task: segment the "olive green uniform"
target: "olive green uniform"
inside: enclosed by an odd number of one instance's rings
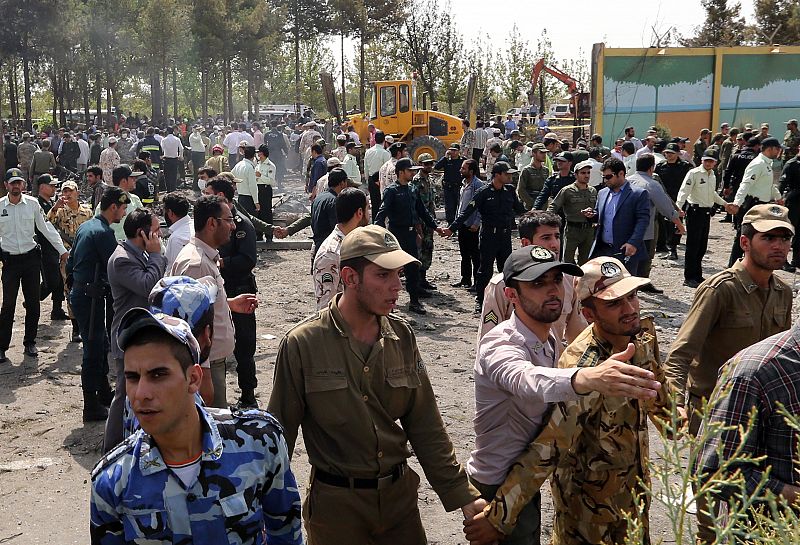
[[[784,151],[783,160],[787,161],[797,155],[800,148],[800,129],[792,131],[791,129],[786,131],[783,141]]]
[[[656,399],[643,401],[628,398],[604,396],[594,391],[576,401],[556,403],[541,433],[511,467],[511,471],[492,502],[484,511],[489,522],[505,535],[510,535],[522,510],[552,473],[551,486],[555,510],[553,529],[553,545],[568,545],[622,544],[625,540],[627,524],[622,514],[626,513],[636,516],[635,495],[641,491],[640,480],[649,485],[647,461],[649,454],[647,416],[659,427],[659,419],[670,418],[669,402],[671,394],[665,381],[655,338],[652,334],[652,321],[642,320],[643,331],[631,340],[637,349],[629,363],[650,370],[662,384]],[[590,325],[566,349],[559,361],[559,367],[591,367],[600,364],[615,352],[612,346]],[[647,507],[641,521],[644,527],[644,543],[649,543]]]
[[[581,267],[588,259],[595,236],[595,225],[593,220],[583,215],[582,210],[588,208],[595,209],[597,201],[597,192],[596,188],[589,186],[582,190],[576,182],[563,188],[556,196],[549,206],[548,211],[563,215],[566,220],[564,248],[563,257],[567,263],[576,263]],[[578,253],[577,262],[575,258],[576,249]]]
[[[411,181],[412,190],[417,193],[424,206],[430,213],[433,218],[436,218],[435,195],[435,189],[432,181],[429,176],[422,176],[419,172]],[[434,230],[421,222],[416,227],[421,236],[421,241],[419,253],[419,257],[421,264],[421,271],[427,271],[430,267],[432,263],[432,256],[434,244]]]
[[[520,200],[524,205],[526,210],[532,209],[535,201],[539,193],[542,189],[546,180],[550,175],[550,171],[544,163],[538,169],[532,162],[522,170],[519,176],[519,181],[517,187],[517,194]]]
[[[411,327],[394,314],[380,318],[380,339],[370,347],[356,340],[338,309],[339,295],[328,306],[290,330],[281,342],[276,363],[273,388],[268,410],[283,424],[290,456],[294,448],[300,425],[312,470],[311,482],[303,507],[303,517],[310,545],[339,544],[345,542],[401,545],[426,543],[417,505],[418,476],[405,465],[410,454],[409,441],[429,481],[448,512],[476,500],[480,494],[468,482],[465,470],[456,460],[454,448],[444,428],[433,391]],[[378,487],[359,487],[356,480],[379,481]],[[329,483],[336,479],[351,483],[339,486]],[[320,346],[325,348],[325,357],[320,357]]]

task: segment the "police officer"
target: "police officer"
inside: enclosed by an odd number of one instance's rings
[[[512,251],[511,238],[511,229],[516,215],[526,212],[518,198],[515,189],[510,183],[512,174],[517,171],[503,161],[494,163],[491,173],[493,181],[477,191],[472,200],[456,219],[441,234],[449,236],[463,226],[463,222],[477,210],[481,216],[481,225],[479,237],[480,266],[475,283],[477,292],[474,313],[480,315],[484,295],[484,291],[490,280],[494,263],[497,262],[498,271],[502,270],[503,264]]]
[[[782,149],[780,142],[775,138],[765,138],[761,143],[761,152],[746,168],[740,185],[733,200],[731,211],[741,218],[755,205],[773,202],[783,203],[782,197],[774,183],[772,161],[780,156]],[[736,260],[742,257],[743,253],[740,243],[741,228],[738,228],[731,252],[728,265],[732,266]]]
[[[52,295],[53,305],[50,316],[51,320],[68,320],[69,316],[63,311],[64,293],[64,286],[60,268],[60,256],[57,249],[49,243],[45,235],[36,229],[37,239],[40,245],[42,254],[42,284],[40,288],[40,300],[46,299],[48,295]],[[55,192],[55,185],[52,176],[48,174],[43,174],[38,179],[39,189],[37,199],[45,215],[48,216],[53,206],[52,198]]]
[[[679,191],[686,177],[692,166],[681,158],[679,145],[672,142],[666,145],[663,154],[666,160],[656,164],[655,173],[660,179],[665,191],[673,201],[677,200]],[[678,260],[677,249],[681,236],[677,231],[673,222],[659,215],[660,225],[659,233],[664,232],[666,245],[669,252],[666,258],[672,260]]]
[[[554,161],[556,170],[552,175],[547,178],[542,189],[535,200],[533,208],[540,210],[546,210],[548,203],[548,199],[554,199],[561,189],[575,182],[576,178],[571,171],[573,156],[571,152],[562,152],[554,157]]]
[[[734,151],[723,174],[723,196],[727,202],[732,202],[737,192],[745,171],[750,162],[759,154],[761,147],[761,139],[749,132],[745,132],[742,136],[742,140],[745,144],[739,149]],[[736,218],[732,217],[730,223],[734,223],[734,227],[738,228],[740,224],[741,218]],[[719,222],[724,223],[725,218]]]
[[[111,186],[106,188],[100,201],[100,213],[79,226],[67,263],[68,285],[71,285],[70,298],[71,307],[79,326],[81,336],[84,342],[81,376],[84,403],[83,422],[106,421],[107,409],[114,397],[108,382],[108,367],[107,356],[109,344],[105,321],[106,304],[109,293],[106,266],[117,246],[117,238],[110,225],[119,223],[126,213],[127,206],[130,201],[128,194],[119,187]]]
[[[201,349],[188,324],[179,318],[135,308],[127,312],[120,325],[120,346],[124,351],[124,365],[128,400],[141,428],[101,459],[92,473],[90,516],[92,544],[110,545],[122,542],[178,543],[237,543],[249,545],[263,542],[302,545],[300,500],[280,424],[266,412],[206,409],[195,401],[203,375],[199,365]]]
[[[462,177],[460,171],[464,159],[460,157],[460,145],[454,142],[448,149],[445,156],[436,163],[434,170],[443,173],[442,184],[444,197],[446,221],[451,224],[456,217],[458,210],[459,195]]]
[[[26,182],[23,172],[15,168],[7,171],[5,177],[6,196],[0,199],[0,259],[2,263],[2,307],[0,307],[0,363],[7,362],[6,353],[10,344],[18,293],[21,285],[25,303],[25,330],[23,342],[25,355],[36,357],[38,352],[35,344],[40,313],[40,272],[42,264],[41,250],[35,235],[37,229],[55,249],[62,261],[66,259],[68,254],[55,228],[46,220],[45,215],[37,199],[22,193]]]
[[[785,162],[781,175],[779,189],[785,201],[785,205],[789,211],[789,218],[795,228],[795,232],[800,231],[800,149],[795,156]],[[793,267],[800,267],[800,237],[794,237],[792,244],[792,257],[790,265]]]
[[[257,263],[256,232],[252,222],[234,206],[234,220],[235,226],[229,242],[219,248],[220,258],[220,272],[225,283],[225,287],[228,297],[234,297],[243,294],[257,294],[257,287],[253,270]],[[237,377],[241,394],[238,404],[238,408],[259,408],[254,394],[257,386],[256,368],[254,358],[256,347],[256,313],[240,313],[232,310],[231,314],[234,327],[235,346],[233,352],[237,362]],[[233,184],[223,177],[215,177],[207,182],[203,192],[207,195],[217,195],[225,199],[229,204],[233,202],[234,192]]]
[[[279,129],[279,125],[277,120],[270,121],[270,131],[264,137],[264,143],[268,146],[270,159],[275,164],[275,180],[279,187],[282,183],[286,172],[286,158],[288,151],[286,141],[282,133]]]
[[[403,158],[396,161],[395,170],[397,181],[389,185],[384,191],[380,208],[375,219],[375,224],[385,228],[388,219],[390,232],[395,235],[402,249],[416,258],[404,267],[406,279],[406,285],[410,298],[409,311],[419,314],[427,314],[419,299],[431,294],[420,285],[420,263],[416,259],[418,255],[416,224],[421,223],[431,229],[441,233],[441,230],[419,196],[409,185],[415,174],[421,167],[413,165],[411,159]]]

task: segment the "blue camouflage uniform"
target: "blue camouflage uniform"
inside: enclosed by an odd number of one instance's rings
[[[138,544],[156,545],[167,544],[214,544],[249,545],[302,544],[300,496],[289,463],[289,457],[281,426],[269,413],[260,410],[234,411],[198,407],[203,427],[201,466],[197,480],[188,489],[164,461],[157,446],[143,430],[139,430],[107,454],[93,470],[90,515],[91,544],[95,545]]]

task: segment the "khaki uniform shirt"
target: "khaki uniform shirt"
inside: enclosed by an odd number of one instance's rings
[[[484,509],[488,522],[507,536],[513,531],[520,513],[550,475],[555,472],[551,482],[555,511],[553,542],[559,545],[593,543],[623,543],[626,526],[622,511],[636,516],[635,494],[642,489],[637,483],[638,478],[649,485],[647,462],[649,454],[647,416],[659,427],[658,419],[670,418],[669,403],[670,395],[659,358],[651,321],[642,319],[643,332],[632,339],[637,349],[629,363],[652,371],[663,384],[656,399],[643,402],[635,399],[603,396],[596,392],[583,396],[579,400],[556,403],[541,433],[511,467],[511,471],[492,502]],[[593,367],[603,362],[615,352],[611,344],[598,335],[593,327],[587,327],[564,352],[559,361],[559,367]],[[647,536],[648,522],[645,514],[644,520],[640,520]]]
[[[74,210],[67,205],[57,208],[52,208],[48,214],[47,218],[59,233],[66,248],[69,249],[74,242],[78,227],[83,223],[93,217],[92,212],[88,206],[84,204],[79,204],[78,208]]]
[[[537,195],[543,188],[545,182],[551,173],[544,163],[538,169],[531,163],[521,171],[517,188],[517,194],[520,200],[528,210],[532,209]]]
[[[407,322],[393,315],[380,317],[380,336],[366,359],[339,310],[337,296],[328,307],[305,320],[288,332],[281,343],[277,357],[272,393],[268,410],[282,423],[290,456],[293,451],[300,424],[310,463],[314,468],[338,475],[356,478],[374,478],[388,474],[411,455],[408,445],[409,441],[431,485],[448,511],[455,510],[479,497],[479,493],[469,484],[463,467],[457,462],[453,446],[444,428],[425,366],[418,351],[414,334]],[[325,357],[320,357],[320,347],[324,347]]]
[[[714,275],[700,285],[696,292],[691,308],[673,343],[671,352],[666,361],[667,376],[675,387],[677,405],[685,405],[685,390],[695,396],[709,398],[716,384],[720,367],[740,350],[777,333],[787,330],[791,326],[792,292],[789,286],[773,275],[768,289],[761,289],[753,281],[740,260],[732,266]]]
[[[597,202],[597,192],[596,188],[589,186],[585,189],[580,189],[575,182],[563,188],[556,196],[549,206],[548,211],[557,213],[563,210],[564,216],[567,222],[586,223],[590,221],[581,211],[587,208],[595,209]]]
[[[188,243],[179,253],[172,265],[170,271],[170,276],[183,275],[196,279],[206,276],[212,276],[218,289],[216,301],[214,305],[214,328],[209,361],[217,361],[226,358],[233,353],[234,345],[234,327],[223,280],[218,267],[219,255],[218,250],[212,248],[201,240],[193,236]]]

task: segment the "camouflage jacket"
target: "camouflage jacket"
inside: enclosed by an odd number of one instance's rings
[[[800,144],[800,130],[797,131],[787,130],[784,136],[783,142],[784,148],[784,160],[788,160],[797,155]]]
[[[553,540],[556,545],[619,542],[624,536],[624,512],[635,512],[634,496],[639,488],[637,479],[650,480],[647,465],[649,446],[646,418],[648,414],[660,429],[659,419],[668,419],[670,396],[658,352],[651,322],[642,320],[643,330],[633,341],[637,350],[629,363],[651,370],[663,386],[655,400],[645,402],[619,397],[607,397],[594,392],[576,401],[555,404],[541,432],[512,466],[509,474],[493,500],[484,511],[489,522],[506,536],[512,533],[521,511],[538,491],[543,482],[555,471],[551,484],[555,508]],[[601,363],[614,353],[612,345],[597,335],[593,327],[587,327],[566,349],[559,361],[559,367],[592,367]],[[646,517],[643,522],[647,531]]]
[[[139,430],[105,455],[92,472],[90,523],[91,542],[96,545],[143,543],[154,545],[181,543],[222,543],[238,545],[302,544],[300,500],[295,479],[290,469],[287,448],[280,425],[270,414],[260,410],[234,411],[198,408],[203,429],[200,473],[192,486],[186,487],[172,470],[167,467],[157,446],[143,430]]]
[[[52,208],[48,214],[47,218],[56,229],[60,235],[67,249],[70,249],[74,242],[78,227],[83,223],[94,216],[91,210],[86,204],[81,204],[74,210],[66,205],[59,208]]]
[[[436,208],[435,197],[436,192],[433,180],[430,176],[423,178],[418,174],[415,175],[410,184],[413,190],[419,197],[425,207],[435,219]]]

